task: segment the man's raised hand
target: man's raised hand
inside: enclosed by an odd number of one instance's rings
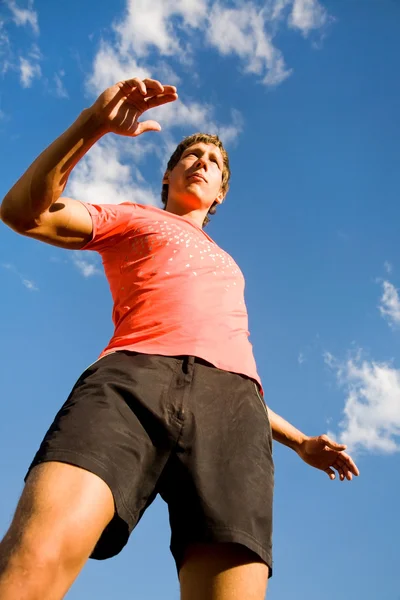
[[[336,479],[335,470],[338,472],[340,480],[352,480],[353,476],[359,476],[359,471],[356,465],[350,456],[344,452],[347,446],[339,444],[332,440],[326,435],[322,435],[315,437],[310,437],[304,440],[297,450],[300,457],[308,464],[327,473],[331,480]]]
[[[145,111],[176,100],[178,96],[175,86],[161,84],[158,80],[133,78],[125,81],[121,81],[107,89],[101,94],[91,108],[94,114],[100,121],[106,132],[114,133],[126,136],[135,137],[147,131],[161,131],[161,126],[157,121],[151,120],[139,122],[138,120]]]

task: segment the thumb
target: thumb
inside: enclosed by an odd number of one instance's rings
[[[328,436],[325,435],[321,436],[321,441],[323,441],[327,446],[333,450],[340,451],[341,451],[345,450],[347,446],[343,444],[340,444],[332,440],[331,440]]]
[[[135,132],[135,136],[136,136],[148,131],[161,131],[161,127],[159,123],[157,121],[151,120],[145,120],[147,121],[139,122],[137,124],[138,126]]]

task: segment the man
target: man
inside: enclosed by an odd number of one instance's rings
[[[71,171],[92,145],[108,132],[135,137],[147,131],[161,130],[157,121],[138,121],[145,110],[177,100],[176,88],[154,80],[134,78],[109,87],[31,166],[5,197],[1,206],[1,219],[19,233],[67,249],[88,249],[100,252],[113,297],[115,333],[101,357],[82,374],[47,433],[26,476],[26,484],[12,522],[0,546],[0,600],[54,600],[64,597],[89,556],[103,559],[118,553],[147,507],[159,492],[169,505],[172,538],[171,547],[179,575],[182,600],[263,600],[272,566],[271,544],[273,475],[272,438],[294,449],[304,461],[335,478],[335,468],[341,480],[358,474],[357,468],[342,446],[323,436],[307,437],[269,409],[262,398],[262,390],[248,338],[243,277],[234,261],[202,230],[208,216],[223,201],[229,186],[229,159],[218,137],[201,134],[185,139],[172,156],[163,180],[163,199],[167,210],[131,203],[97,206],[61,197]]]

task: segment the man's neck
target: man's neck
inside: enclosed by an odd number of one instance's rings
[[[204,220],[206,216],[208,211],[204,209],[186,209],[180,205],[170,201],[169,200],[166,207],[166,211],[192,220],[201,228],[203,227]]]

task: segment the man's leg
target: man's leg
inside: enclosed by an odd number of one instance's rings
[[[181,600],[264,600],[267,588],[268,574],[268,566],[258,558],[258,556],[240,544],[223,543],[215,544],[197,544],[190,546],[186,553],[179,575],[181,587]]]
[[[86,470],[68,464],[57,462],[47,462],[34,467],[29,476],[10,527],[0,545],[0,600],[57,600],[63,598],[88,558],[101,534],[114,515],[114,500],[110,489],[102,479]]]

